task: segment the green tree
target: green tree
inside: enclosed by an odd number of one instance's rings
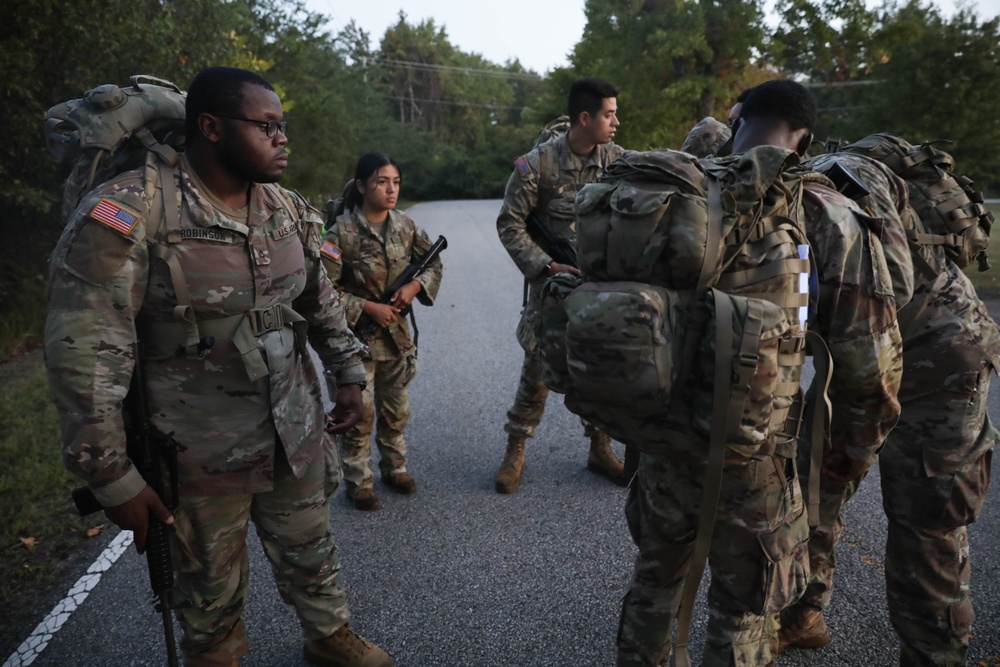
[[[677,147],[695,121],[707,115],[724,115],[734,96],[744,88],[748,66],[763,44],[764,34],[762,3],[731,0],[588,0],[585,6],[587,21],[584,34],[570,58],[576,76],[601,76],[622,87],[619,102],[622,125],[619,134],[622,143],[630,148]]]
[[[995,101],[1000,98],[1000,17],[982,21],[968,8],[960,10],[949,19],[944,18],[937,9],[912,2],[902,8],[883,28],[889,56],[872,70],[872,77],[881,83],[870,87],[862,117],[865,132],[891,131],[914,143],[946,139],[955,142],[946,148],[956,158],[956,170],[973,178],[980,186],[997,185],[1000,181],[1000,119],[995,112]]]

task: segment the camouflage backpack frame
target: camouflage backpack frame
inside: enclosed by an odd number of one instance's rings
[[[166,165],[176,166],[184,141],[185,93],[173,83],[149,75],[132,75],[129,87],[121,88],[114,84],[105,84],[85,92],[82,98],[61,103],[50,108],[45,115],[44,128],[48,150],[65,164],[73,166],[64,189],[62,213],[67,218],[86,194],[96,186],[123,172],[140,167],[146,162],[147,153],[152,152]]]
[[[910,230],[908,236],[911,243],[918,245],[941,245],[949,259],[963,269],[977,260],[979,271],[990,269],[987,251],[989,236],[994,219],[993,214],[984,207],[983,193],[972,189],[973,181],[964,176],[954,174],[954,159],[950,154],[933,147],[930,142],[914,145],[899,137],[888,133],[876,133],[851,143],[828,139],[827,152],[849,152],[867,156],[883,163],[908,183],[911,205],[928,231]]]

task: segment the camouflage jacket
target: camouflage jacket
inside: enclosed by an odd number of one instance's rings
[[[515,169],[507,183],[502,207],[497,220],[497,230],[502,243],[524,276],[530,281],[540,283],[545,276],[545,269],[552,259],[528,234],[525,221],[528,215],[537,208],[539,218],[553,236],[576,242],[574,204],[578,190],[584,185],[596,181],[607,166],[626,151],[612,142],[597,146],[589,156],[578,156],[569,147],[566,134],[543,144],[515,160]]]
[[[253,184],[248,209],[224,212],[211,204],[184,163],[172,173],[179,191],[180,231],[168,251],[181,268],[190,297],[190,311],[204,332],[230,322],[238,325],[230,337],[220,334],[205,355],[176,353],[184,344],[183,328],[174,312],[179,302],[166,262],[154,258],[146,238],[147,203],[142,170],[128,172],[91,192],[72,215],[51,258],[49,312],[45,328],[45,354],[50,385],[60,417],[61,439],[67,466],[85,480],[105,506],[123,503],[139,493],[144,483],[126,455],[122,407],[134,366],[137,331],[146,348],[146,385],[152,424],[165,433],[172,433],[179,445],[180,484],[202,495],[254,493],[271,489],[278,441],[297,475],[322,451],[324,415],[317,372],[303,345],[298,345],[289,318],[297,312],[308,325],[308,337],[332,379],[343,383],[364,379],[359,343],[349,331],[341,302],[320,263],[321,219],[300,200],[295,213],[287,196],[278,186]],[[284,322],[249,338],[250,356],[263,357],[265,375],[254,380],[235,339],[248,329],[253,312],[274,314],[283,308]]]
[[[938,382],[931,379],[941,372],[933,367],[943,361],[951,372],[977,371],[988,365],[1000,371],[1000,333],[964,272],[950,260],[940,246],[911,246],[906,239],[906,231],[927,232],[925,226],[908,204],[908,186],[883,163],[857,154],[843,152],[820,156],[809,161],[807,165],[822,172],[830,162],[836,161],[850,167],[869,188],[870,194],[858,201],[869,210],[883,219],[882,242],[892,278],[898,313],[899,328],[904,342],[904,373],[901,393],[912,396],[936,390]],[[904,232],[900,235],[894,218],[897,214]]]
[[[803,204],[807,233],[817,267],[819,287],[817,301],[809,320],[809,327],[825,339],[833,359],[833,376],[829,393],[833,408],[830,446],[853,459],[872,461],[899,417],[898,393],[902,371],[902,345],[887,266],[875,231],[867,225],[870,221],[851,200],[824,184],[806,183]]]
[[[885,164],[858,154],[843,152],[821,155],[803,162],[803,166],[827,174],[833,164],[839,164],[852,172],[868,188],[868,194],[854,200],[868,215],[876,217],[880,222],[873,222],[871,230],[878,238],[883,249],[892,283],[892,292],[898,312],[911,300],[915,285],[910,245],[907,239],[907,231],[913,228],[916,216],[909,204],[907,184],[890,170]]]
[[[410,263],[426,253],[432,244],[427,234],[402,212],[391,210],[387,219],[384,242],[356,208],[339,216],[324,238],[323,262],[330,279],[341,294],[348,322],[353,327],[358,323],[365,300],[377,301],[401,275]],[[368,343],[372,360],[387,360],[416,352],[411,341],[407,321],[402,320],[385,328],[380,328]],[[422,288],[416,298],[425,306],[432,306],[440,286],[442,271],[442,261],[438,257],[417,279]]]

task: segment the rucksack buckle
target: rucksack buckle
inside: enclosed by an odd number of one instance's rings
[[[280,305],[275,305],[270,307],[261,309],[252,309],[247,311],[247,315],[252,333],[255,337],[259,337],[270,331],[275,331],[281,329],[285,324],[282,310]]]
[[[735,383],[738,388],[745,390],[749,388],[750,382],[757,370],[760,358],[758,354],[753,354],[743,353],[738,356]]]

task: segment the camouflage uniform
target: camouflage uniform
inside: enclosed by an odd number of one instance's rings
[[[702,666],[772,665],[776,629],[774,614],[795,602],[805,589],[809,572],[805,544],[809,534],[792,447],[763,450],[747,459],[729,453],[724,470],[718,511],[709,553],[711,584],[708,594],[710,614]],[[818,266],[819,292],[809,325],[823,334],[840,369],[832,394],[840,399],[834,410],[835,440],[854,455],[872,457],[898,416],[897,391],[901,367],[901,346],[891,294],[884,291],[889,281],[878,241],[847,210],[852,204],[833,190],[810,182],[803,200],[806,228]],[[630,529],[639,549],[633,581],[624,601],[618,640],[618,667],[651,667],[666,659],[673,620],[677,614],[694,547],[702,498],[704,465],[644,454],[630,490],[626,511]]]
[[[341,456],[345,479],[349,489],[373,488],[373,476],[370,469],[372,432],[377,413],[376,444],[380,454],[379,467],[383,476],[406,471],[406,443],[403,436],[410,414],[407,387],[417,371],[417,350],[410,337],[408,322],[402,319],[378,330],[368,343],[370,352],[364,363],[368,384],[363,393],[364,411],[361,421],[346,432],[341,439]],[[357,325],[366,300],[378,301],[411,262],[426,253],[432,244],[427,235],[405,214],[391,210],[386,222],[384,241],[374,230],[357,209],[339,217],[324,238],[323,262],[331,280],[341,294],[348,322],[353,327]],[[441,262],[438,258],[416,279],[422,287],[416,298],[424,305],[432,306],[439,288],[442,272]]]
[[[178,441],[180,496],[172,542],[187,665],[228,665],[246,651],[246,638],[240,618],[246,595],[248,562],[245,544],[248,517],[253,519],[284,599],[295,606],[307,639],[326,637],[348,620],[345,594],[336,581],[340,565],[330,530],[323,429],[325,418],[316,369],[292,326],[297,317],[307,322],[309,340],[335,383],[361,381],[360,346],[348,329],[340,301],[320,262],[321,220],[299,199],[293,212],[289,195],[276,186],[253,184],[248,209],[232,210],[211,196],[185,162],[172,173],[162,167],[162,178],[175,178],[179,199],[163,205],[180,207],[180,230],[160,230],[159,239],[169,239],[167,261],[158,261],[146,236],[147,199],[143,171],[128,172],[93,191],[73,214],[53,254],[45,349],[49,379],[59,414],[66,465],[85,480],[105,507],[129,501],[145,484],[126,455],[121,407],[135,362],[135,341],[141,337],[146,351],[147,391],[152,424]],[[184,351],[187,326],[174,314],[180,298],[167,264],[179,266],[190,300],[184,316],[197,319],[199,334],[216,338],[204,355]]]
[[[988,486],[992,450],[1000,436],[989,420],[986,407],[991,372],[1000,366],[1000,332],[966,276],[938,247],[923,246],[914,257],[907,279],[913,296],[897,313],[903,341],[903,376],[899,394],[902,414],[879,457],[884,508],[889,519],[886,553],[887,592],[890,617],[901,641],[900,665],[965,665],[969,630],[974,618],[969,592],[970,580],[967,526],[978,518]],[[860,480],[841,490],[827,479],[822,480],[820,525],[810,538],[810,557],[814,568],[811,583],[800,605],[806,609],[823,610],[830,604],[835,548],[842,523],[839,511],[855,491]],[[889,231],[891,208],[896,208],[899,226],[925,231],[921,222],[908,206],[906,188],[884,165],[861,156],[839,153],[812,161],[818,169],[831,160],[840,160],[857,173],[873,193],[863,201],[885,218]]]
[[[501,241],[528,283],[528,295],[517,330],[517,338],[524,351],[524,359],[514,403],[507,414],[508,421],[503,430],[514,437],[533,437],[542,417],[549,391],[543,382],[534,331],[540,303],[540,290],[548,275],[547,268],[552,259],[528,234],[524,220],[535,210],[541,222],[554,237],[576,243],[575,217],[573,208],[577,192],[584,184],[594,182],[603,172],[604,168],[623,154],[625,150],[612,142],[597,146],[588,157],[577,156],[570,148],[565,134],[538,147],[514,162],[516,167],[507,184],[502,207],[497,220],[497,229]],[[598,434],[597,429],[585,422],[585,432],[589,437]]]

